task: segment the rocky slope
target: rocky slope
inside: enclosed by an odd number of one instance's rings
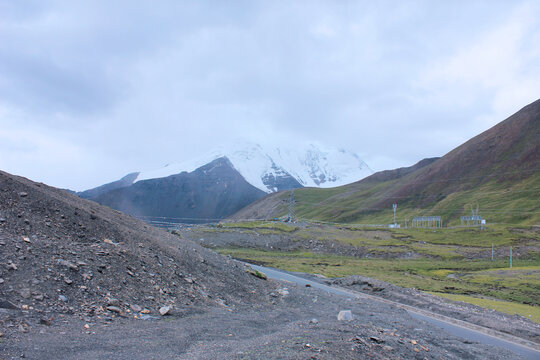
[[[190,308],[224,307],[229,309],[264,300],[269,284],[247,273],[244,266],[188,241],[183,240],[126,215],[60,190],[0,171],[0,328],[0,332],[25,331],[31,322],[26,321],[24,315],[38,316],[43,324],[48,324],[67,314],[74,314],[89,321],[108,321],[115,317],[134,316],[138,318],[159,315],[160,308],[179,313]]]

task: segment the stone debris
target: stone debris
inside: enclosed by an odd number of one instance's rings
[[[107,305],[106,310],[116,313],[120,313],[123,311],[117,306],[108,306]]]
[[[57,265],[65,267],[75,271],[78,271],[78,266],[69,261],[60,258],[58,259],[57,260]]]
[[[287,288],[282,288],[277,290],[277,293],[282,296],[286,296],[289,295],[289,292]]]
[[[170,313],[170,309],[171,310],[169,306],[164,306],[159,309],[160,316],[164,316]]]
[[[338,313],[337,318],[340,321],[349,321],[353,320],[353,315],[351,311],[352,310],[343,310]]]

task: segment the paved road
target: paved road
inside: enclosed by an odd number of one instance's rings
[[[476,325],[466,323],[458,320],[454,320],[443,316],[432,316],[426,311],[397,303],[384,299],[361,293],[340,288],[326,285],[310,280],[279,270],[250,264],[251,267],[266,274],[270,278],[278,280],[286,281],[305,286],[306,284],[338,295],[354,298],[370,298],[374,300],[393,304],[406,309],[413,318],[425,321],[443,329],[448,333],[469,340],[504,348],[522,356],[527,359],[536,360],[540,360],[540,351],[534,349],[499,337],[487,334],[484,332],[494,332]]]

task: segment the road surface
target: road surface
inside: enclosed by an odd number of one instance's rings
[[[303,286],[307,284],[315,288],[321,289],[331,293],[352,298],[369,298],[373,300],[392,304],[398,307],[405,309],[413,318],[428,322],[443,329],[448,333],[472,341],[504,348],[531,360],[540,360],[540,354],[539,345],[507,334],[499,333],[493,330],[459,320],[451,318],[410,306],[401,304],[388,300],[358,292],[337,287],[327,285],[303,278],[281,270],[250,264],[249,265],[254,269],[265,273],[269,278],[294,283]]]

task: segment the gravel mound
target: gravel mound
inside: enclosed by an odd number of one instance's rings
[[[196,244],[151,227],[136,219],[64,191],[5,173],[0,171],[0,322],[1,336],[12,331],[25,331],[32,323],[24,317],[37,316],[40,323],[46,325],[67,314],[72,314],[89,321],[109,321],[126,316],[141,318],[160,316],[160,309],[168,307],[167,315],[216,307],[232,310],[246,305],[264,302],[272,288],[271,284],[248,273],[244,265],[205,249]]]

